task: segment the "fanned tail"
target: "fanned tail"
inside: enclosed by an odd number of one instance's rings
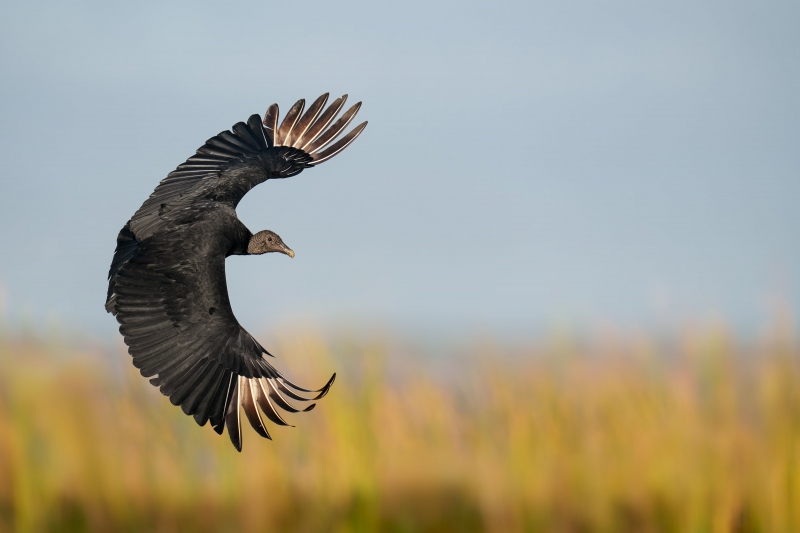
[[[303,114],[306,100],[302,99],[294,103],[279,126],[279,109],[277,104],[272,104],[267,110],[263,122],[265,136],[270,146],[283,146],[295,148],[309,154],[312,160],[307,166],[311,167],[330,159],[342,151],[358,137],[367,125],[367,121],[358,125],[341,138],[337,139],[352,121],[361,106],[360,101],[344,112],[338,120],[334,120],[344,105],[347,95],[338,98],[323,111],[330,93],[325,93],[315,100]]]

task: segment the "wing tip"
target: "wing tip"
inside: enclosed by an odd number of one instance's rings
[[[326,395],[338,375],[334,373],[325,385],[316,391],[309,391],[302,389],[280,377],[250,377],[238,376],[228,393],[228,401],[222,420],[210,418],[213,429],[220,435],[226,428],[232,444],[240,453],[243,445],[241,410],[257,434],[267,439],[273,440],[261,418],[262,412],[272,423],[294,428],[278,412],[278,407],[291,413],[310,412],[315,408],[319,399]],[[281,390],[291,398],[301,401],[315,401],[303,409],[299,409],[290,404],[281,394]],[[285,388],[287,385],[295,389],[320,393],[312,398],[300,397]]]
[[[334,120],[344,106],[349,95],[343,95],[325,108],[330,93],[326,92],[315,100],[303,115],[305,99],[298,100],[288,112],[282,123],[278,127],[278,104],[272,104],[266,112],[262,123],[265,131],[265,136],[273,147],[281,146],[292,147],[305,152],[314,158],[304,168],[317,165],[333,157],[342,151],[358,137],[369,122],[366,121],[358,125],[343,136],[341,136],[362,106],[361,100],[352,106],[334,123]],[[301,131],[296,130],[296,125],[301,125]]]

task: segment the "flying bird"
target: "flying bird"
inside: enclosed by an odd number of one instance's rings
[[[326,108],[327,92],[305,109],[305,100],[300,100],[292,106],[279,126],[279,105],[270,105],[263,119],[256,114],[213,137],[159,183],[151,195],[120,230],[108,277],[109,284],[105,309],[116,317],[135,367],[172,402],[203,427],[208,422],[219,435],[226,427],[232,443],[240,452],[242,447],[241,411],[258,434],[271,439],[260,413],[277,425],[288,425],[277,408],[293,413],[301,411],[289,401],[315,401],[327,394],[336,374],[319,390],[301,388],[282,376],[263,356],[270,355],[237,321],[231,307],[226,284],[225,259],[232,255],[258,255],[275,251],[294,258],[294,252],[271,230],[252,233],[238,218],[234,208],[248,191],[265,180],[291,177],[332,158],[354,141],[368,124],[364,122],[340,137],[361,107],[360,101],[337,118],[348,96],[339,97]],[[312,410],[314,403],[302,411]]]

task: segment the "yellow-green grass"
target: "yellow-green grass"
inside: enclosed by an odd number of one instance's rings
[[[200,428],[137,374],[123,348],[70,350],[62,344],[10,338],[0,341],[0,529],[10,531],[559,531],[800,532],[800,353],[791,341],[750,343],[748,349],[720,331],[691,335],[660,344],[643,338],[607,338],[581,345],[563,341],[505,348],[479,342],[459,353],[426,361],[398,342],[326,343],[304,334],[271,343],[282,356],[275,363],[299,384],[321,385],[332,371],[340,372],[335,386],[312,413],[289,415],[296,428],[270,427],[274,441],[263,440],[247,427],[242,454],[209,427]]]

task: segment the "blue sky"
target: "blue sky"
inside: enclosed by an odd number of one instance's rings
[[[280,3],[3,2],[0,8],[0,155],[3,161],[0,202],[0,278],[5,312],[13,323],[57,321],[72,330],[114,338],[116,324],[103,310],[107,273],[117,232],[163,177],[211,136],[277,101],[284,111],[298,98],[312,99],[326,91],[365,102],[358,118],[371,121],[363,135],[339,157],[292,179],[261,185],[243,200],[238,214],[251,230],[274,229],[298,255],[229,258],[229,286],[236,314],[251,331],[303,322],[321,327],[363,329],[378,327],[427,332],[504,331],[537,332],[558,321],[582,327],[601,322],[656,330],[717,316],[740,328],[755,328],[766,319],[773,301],[798,302],[800,261],[800,4],[789,2],[417,2]]]

